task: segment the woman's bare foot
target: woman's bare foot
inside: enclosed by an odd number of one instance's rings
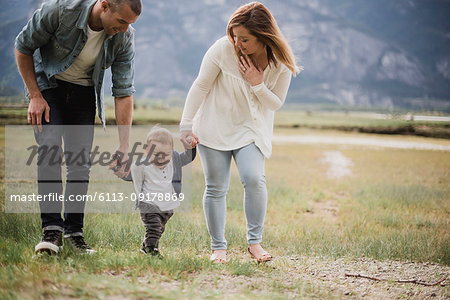
[[[226,258],[227,252],[224,248],[223,250],[213,250],[211,255],[209,259],[215,263],[223,263],[227,262],[227,256]]]
[[[253,245],[249,245],[248,250],[251,256],[257,260],[257,262],[266,262],[272,260],[273,257],[266,251],[261,247],[261,244],[251,244]]]

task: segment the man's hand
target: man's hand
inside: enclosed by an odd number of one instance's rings
[[[35,131],[42,131],[42,114],[44,114],[45,122],[50,122],[50,109],[47,102],[43,97],[38,86],[35,73],[33,57],[29,55],[24,54],[15,49],[15,55],[18,68],[19,72],[22,77],[27,88],[28,92],[30,96],[30,102],[28,108],[27,119],[27,123],[32,125]]]
[[[42,115],[44,112],[44,117],[47,124],[50,120],[50,108],[46,100],[40,95],[39,97],[31,98],[30,101],[28,108],[27,119],[28,124],[32,124],[36,132],[36,128],[40,133],[42,130]]]
[[[199,141],[198,137],[193,134],[192,131],[183,131],[181,135],[180,141],[181,141],[185,149],[191,149],[195,148]]]
[[[116,122],[118,126],[119,146],[113,155],[113,158],[110,164],[110,169],[112,169],[117,177],[122,178],[128,176],[130,172],[131,161],[130,161],[128,156],[129,144],[129,136],[132,122],[133,104],[133,96],[127,96],[125,97],[115,97],[115,108]]]
[[[109,166],[109,169],[113,170],[114,173],[117,177],[122,178],[128,176],[130,172],[131,162],[129,159],[128,153],[121,152],[120,150],[116,150],[112,157],[112,161],[111,159]]]

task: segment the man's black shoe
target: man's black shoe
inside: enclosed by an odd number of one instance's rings
[[[90,248],[85,242],[83,236],[81,232],[76,232],[78,233],[65,234],[64,237],[65,239],[72,248],[74,250],[77,252],[81,253],[92,254],[97,252],[97,251]]]
[[[36,254],[43,253],[48,253],[49,255],[56,254],[62,249],[62,232],[58,230],[44,230],[43,235],[41,240],[35,247],[35,252]]]

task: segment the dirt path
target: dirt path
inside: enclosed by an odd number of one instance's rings
[[[198,299],[205,298],[216,299],[269,299],[273,297],[284,299],[313,298],[326,299],[442,299],[450,299],[449,287],[450,279],[450,267],[431,263],[420,263],[389,261],[378,261],[365,258],[353,260],[342,258],[334,260],[326,258],[300,256],[278,257],[265,265],[259,265],[257,273],[250,276],[233,276],[219,270],[212,272],[200,274],[191,274],[186,281],[165,279],[154,282],[154,275],[139,276],[138,281],[146,290],[162,291],[192,296]],[[421,282],[434,283],[444,278],[446,279],[436,286],[427,286],[411,283],[397,283],[396,280],[417,280]],[[229,259],[251,261],[244,253],[229,253]],[[386,281],[377,281],[361,278],[349,277],[345,274],[359,274],[378,278]],[[118,299],[115,294],[104,299]],[[114,276],[122,276],[126,281],[126,276],[122,274],[114,274]],[[133,297],[127,297],[123,295],[124,299],[133,299]]]
[[[326,298],[331,297],[340,299],[345,297],[371,299],[396,299],[400,298],[419,299],[450,299],[448,284],[450,279],[450,267],[429,263],[417,263],[390,261],[377,261],[369,259],[348,260],[344,258],[333,260],[316,257],[293,256],[289,257],[278,257],[267,265],[273,269],[269,274],[262,270],[254,277],[220,275],[218,280],[214,275],[201,279],[199,286],[203,289],[217,289],[227,297],[231,298],[251,289],[252,294],[270,295],[271,292],[278,292],[287,298],[312,297]],[[395,280],[417,280],[429,283],[434,283],[443,278],[448,278],[439,285],[430,287],[411,283],[396,283]],[[390,281],[374,281],[369,279],[348,277],[344,274],[360,274],[385,279]]]
[[[320,160],[323,163],[328,165],[327,176],[329,178],[335,179],[339,179],[348,176],[352,175],[352,171],[351,169],[354,164],[353,164],[352,160],[344,156],[342,152],[338,151],[324,151],[323,154],[324,157]]]
[[[275,135],[272,140],[274,144],[284,144],[288,143],[299,144],[318,144],[341,145],[347,145],[362,146],[388,148],[403,149],[432,150],[450,151],[450,146],[448,142],[447,145],[442,145],[430,142],[419,142],[395,140],[390,138],[353,137],[326,135],[304,135]]]
[[[294,255],[292,256],[276,256],[273,261],[263,264],[257,265],[255,274],[248,276],[241,275],[237,276],[232,275],[220,266],[211,272],[188,274],[187,278],[176,280],[150,271],[136,277],[130,276],[131,269],[127,268],[112,272],[104,272],[104,279],[97,282],[98,298],[111,300],[122,299],[143,299],[147,298],[162,299],[182,298],[189,299],[311,299],[450,299],[449,285],[450,281],[450,267],[431,263],[422,263],[391,261],[379,261],[367,258],[355,259],[342,258],[336,259],[308,256]],[[134,284],[129,293],[124,294],[123,288],[118,290],[102,287],[102,282],[108,282],[109,277]],[[246,253],[231,251],[227,254],[231,264],[241,261],[256,263]],[[74,292],[71,287],[58,284],[58,290],[62,292],[51,299],[73,299]],[[440,283],[434,286],[428,286],[412,283],[399,283],[395,280],[414,280],[427,283],[435,283],[443,279]],[[379,278],[381,281],[346,276],[346,274],[357,274]]]

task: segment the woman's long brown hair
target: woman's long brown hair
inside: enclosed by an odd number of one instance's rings
[[[228,23],[227,30],[227,34],[230,41],[234,44],[234,39],[233,28],[237,26],[242,26],[244,27],[261,42],[266,45],[269,64],[272,61],[276,67],[277,65],[277,59],[288,67],[295,77],[299,73],[300,69],[296,64],[296,60],[292,50],[278,26],[276,21],[268,9],[262,4],[258,2],[252,2],[238,8],[231,17]],[[236,52],[239,57],[241,55],[240,50],[235,47]]]

